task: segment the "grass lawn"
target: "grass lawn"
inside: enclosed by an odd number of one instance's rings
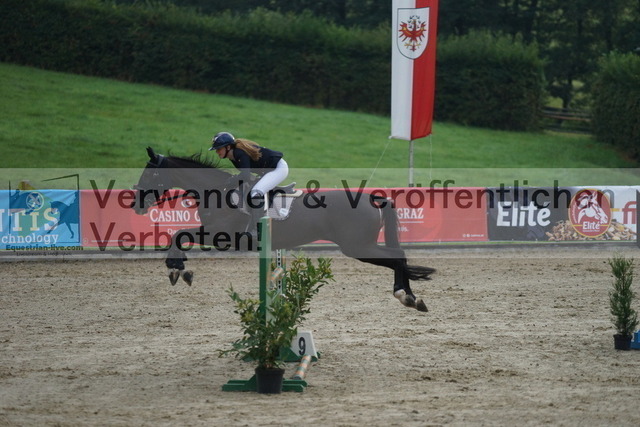
[[[145,149],[150,144],[158,152],[188,155],[208,150],[213,133],[224,130],[285,152],[294,179],[321,176],[322,186],[340,186],[343,178],[356,184],[362,179],[371,179],[368,185],[391,186],[407,185],[408,141],[389,140],[390,118],[360,113],[300,107],[221,95],[176,90],[169,88],[53,72],[8,64],[0,64],[0,167],[5,168],[135,168],[137,174],[147,159]],[[468,127],[446,123],[435,123],[433,136],[415,142],[414,162],[416,181],[427,186],[433,179],[454,179],[458,185],[491,185],[495,180],[530,179],[530,185],[547,185],[537,180],[568,174],[575,180],[590,179],[584,185],[632,183],[631,171],[619,168],[637,168],[637,164],[623,157],[611,147],[585,135],[509,132]]]

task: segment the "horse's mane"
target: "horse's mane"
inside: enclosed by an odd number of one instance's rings
[[[217,183],[216,185],[222,185],[223,182],[231,177],[232,173],[225,168],[219,167],[219,162],[208,158],[201,152],[188,156],[178,156],[168,153],[164,166],[170,168],[187,170],[192,168],[192,172],[189,178],[195,182],[190,184],[206,183],[209,185]]]
[[[173,163],[172,167],[200,168],[211,168],[218,169],[219,162],[216,160],[207,158],[202,152],[187,156],[177,156],[169,154],[168,159]]]

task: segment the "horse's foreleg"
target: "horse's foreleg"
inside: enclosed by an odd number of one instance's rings
[[[187,285],[191,286],[193,281],[194,275],[193,271],[191,270],[181,270],[180,273],[180,275]]]
[[[175,285],[182,274],[181,273],[185,271],[185,267],[184,262],[187,259],[185,254],[178,250],[173,250],[174,247],[172,247],[167,256],[165,263],[168,271],[167,272],[171,285]]]
[[[193,282],[194,274],[193,270],[187,270],[182,263],[182,268],[172,267],[168,267],[168,275],[171,285],[175,285],[180,277],[182,278],[187,285],[191,286]],[[172,260],[176,260],[175,258]],[[169,259],[166,260],[169,261]]]
[[[193,284],[194,273],[190,270],[186,270],[184,262],[188,260],[184,249],[182,249],[183,242],[178,240],[185,236],[192,236],[188,240],[193,241],[193,234],[200,229],[197,229],[183,230],[175,234],[172,238],[171,246],[169,249],[165,263],[168,270],[168,275],[171,285],[175,285],[180,277],[190,286]]]

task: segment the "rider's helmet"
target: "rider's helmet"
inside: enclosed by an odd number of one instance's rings
[[[224,146],[235,144],[235,137],[231,133],[227,132],[219,132],[213,137],[212,142],[212,147],[208,150],[215,150],[219,148],[226,147]]]

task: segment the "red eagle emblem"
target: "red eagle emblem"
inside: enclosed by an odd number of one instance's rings
[[[411,16],[407,22],[401,22],[399,31],[404,46],[412,51],[416,51],[421,45],[427,31],[426,22],[420,21],[418,16]]]

